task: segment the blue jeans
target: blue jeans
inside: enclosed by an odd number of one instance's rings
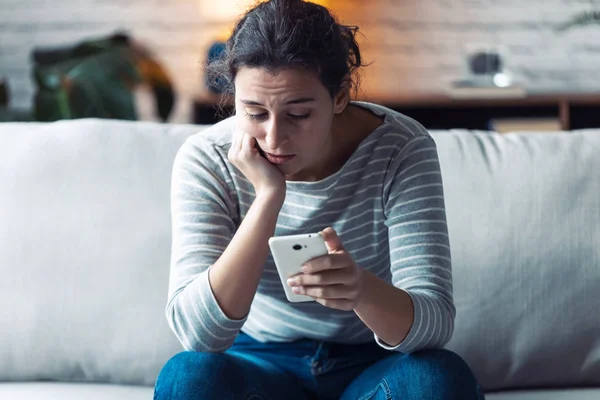
[[[154,400],[197,399],[236,400],[298,400],[321,399],[361,400],[372,399],[414,400],[418,399],[437,400],[478,400],[484,397],[469,367],[459,356],[447,350],[427,350],[406,354],[388,351],[373,343],[354,345],[345,345],[306,339],[290,343],[261,343],[241,332],[230,350],[220,354],[196,352],[181,352],[170,359],[162,369],[156,382]]]

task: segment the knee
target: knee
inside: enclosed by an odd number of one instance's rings
[[[444,349],[431,349],[417,352],[407,355],[411,369],[418,373],[423,373],[432,376],[462,378],[472,378],[471,370],[464,360],[454,352]]]
[[[167,361],[159,373],[155,386],[155,399],[186,398],[184,393],[203,393],[212,391],[211,387],[216,388],[222,386],[224,382],[220,382],[227,376],[230,375],[227,371],[230,365],[228,356],[224,354],[200,352],[183,351],[177,354]]]
[[[225,354],[216,353],[200,352],[185,351],[177,354],[167,361],[161,371],[159,377],[178,377],[191,375],[203,378],[212,375],[211,378],[218,379],[222,371],[227,368],[228,358]]]
[[[429,349],[405,355],[396,364],[389,383],[393,386],[409,393],[405,393],[406,398],[451,399],[477,399],[479,395],[477,382],[471,370],[465,361],[458,355],[448,350],[442,349]]]

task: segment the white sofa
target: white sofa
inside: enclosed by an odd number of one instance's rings
[[[176,152],[186,137],[204,128],[198,126],[100,120],[82,120],[51,123],[0,123],[0,399],[70,400],[151,399],[156,376],[168,358],[183,350],[167,326],[164,309],[166,303],[170,247],[169,195],[171,167]],[[438,146],[444,179],[453,261],[455,302],[458,311],[454,335],[447,347],[459,353],[471,366],[491,400],[584,400],[600,399],[600,131],[502,135],[458,130],[432,132]]]

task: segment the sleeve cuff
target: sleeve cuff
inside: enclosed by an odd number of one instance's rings
[[[395,346],[391,346],[383,341],[374,333],[374,337],[377,344],[384,349],[406,353],[410,353],[421,348],[429,325],[424,312],[425,305],[423,296],[417,293],[412,293],[407,291],[407,293],[412,300],[414,312],[414,321],[405,339],[399,344]]]
[[[217,301],[209,281],[209,273],[211,266],[203,273],[200,279],[200,288],[202,300],[206,305],[206,311],[208,315],[203,316],[205,320],[208,319],[222,329],[226,331],[239,331],[248,318],[248,314],[239,320],[229,318],[223,311]]]

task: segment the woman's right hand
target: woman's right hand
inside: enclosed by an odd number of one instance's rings
[[[254,187],[256,195],[274,196],[282,202],[284,201],[285,197],[286,186],[285,177],[276,166],[272,164],[259,153],[258,146],[255,138],[248,134],[240,130],[236,129],[232,138],[232,144],[228,153],[228,158],[244,175],[251,183]]]

